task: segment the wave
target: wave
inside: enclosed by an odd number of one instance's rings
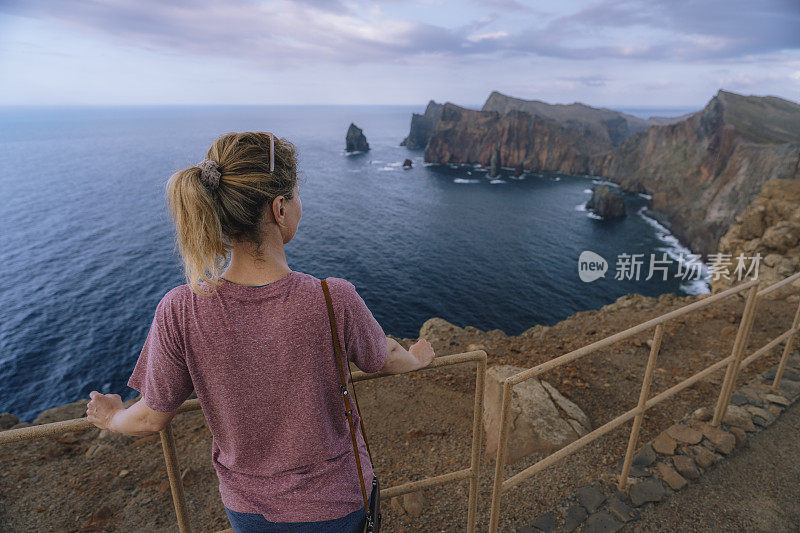
[[[690,249],[681,244],[679,240],[663,225],[653,218],[645,214],[646,205],[637,211],[637,214],[649,225],[656,230],[656,237],[668,246],[666,246],[658,249],[664,252],[672,259],[676,261],[680,261],[681,257],[687,257],[692,253]],[[681,289],[687,293],[693,295],[710,293],[709,282],[710,273],[706,264],[699,260],[701,273],[700,274],[701,279],[689,279],[681,282]]]
[[[488,183],[493,184],[498,184],[507,183],[505,180],[499,179],[493,179]]]
[[[452,181],[455,183],[478,183],[482,180],[476,179],[456,178]]]

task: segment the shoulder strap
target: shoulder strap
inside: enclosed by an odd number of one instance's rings
[[[360,455],[358,451],[355,433],[355,429],[352,418],[352,412],[351,405],[348,398],[348,391],[345,380],[341,351],[336,325],[330,292],[325,278],[321,282],[326,302],[333,341],[335,356],[341,385],[340,389],[342,392],[345,411],[345,415],[348,420],[361,489],[367,516],[370,516],[370,512],[362,470],[361,466]],[[362,436],[364,436],[366,445],[366,438],[363,432],[363,419],[361,422]],[[355,388],[353,383],[353,390],[355,395]],[[352,375],[350,371],[351,380],[352,382]],[[356,407],[358,405],[356,397]],[[367,444],[368,454],[369,448]]]

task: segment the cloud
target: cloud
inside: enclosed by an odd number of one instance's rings
[[[323,63],[338,64],[402,62],[412,57],[438,57],[456,61],[488,57],[544,57],[580,60],[602,60],[606,59],[696,61],[733,59],[800,48],[800,4],[795,0],[766,0],[758,2],[739,0],[602,0],[562,16],[536,11],[515,0],[473,0],[473,4],[491,11],[459,26],[449,28],[423,21],[426,11],[410,1],[402,4],[409,15],[404,20],[384,14],[380,3],[332,0],[280,0],[264,3],[255,0],[215,1],[105,0],[47,1],[43,0],[8,0],[0,3],[0,11],[60,22],[87,32],[102,35],[115,43],[164,53],[222,57],[270,68],[293,68]]]

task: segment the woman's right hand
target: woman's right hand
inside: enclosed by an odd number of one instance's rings
[[[408,352],[412,354],[419,364],[418,368],[422,368],[428,365],[434,359],[435,355],[434,351],[430,342],[429,342],[423,338],[419,338],[417,342],[408,349]]]

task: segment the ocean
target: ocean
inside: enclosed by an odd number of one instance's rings
[[[0,288],[0,412],[11,412],[28,422],[43,409],[85,397],[93,389],[130,398],[138,394],[125,385],[143,345],[157,303],[168,290],[184,282],[163,191],[170,174],[202,159],[212,140],[229,131],[271,131],[294,142],[299,151],[303,216],[296,236],[285,248],[290,268],[321,277],[332,276],[350,279],[388,335],[416,337],[423,322],[434,315],[458,325],[501,330],[513,336],[537,324],[553,324],[580,310],[597,309],[632,291],[650,296],[707,292],[707,283],[678,278],[674,262],[665,281],[660,273],[645,281],[648,257],[686,252],[667,230],[645,215],[646,197],[625,194],[629,216],[619,221],[600,221],[582,208],[600,178],[545,172],[514,179],[509,168],[495,181],[473,166],[427,165],[421,151],[398,146],[407,134],[412,112],[423,112],[424,106],[271,106],[153,107],[2,108],[0,114],[0,181],[2,185]],[[606,276],[588,283],[578,276],[578,256],[588,249],[608,262]],[[614,268],[620,254],[644,254],[645,266],[640,279],[615,279]],[[345,134],[351,121],[363,129],[372,150],[358,154],[345,154]],[[630,110],[633,114],[677,116],[688,110]],[[413,160],[412,170],[401,168],[405,158]]]

